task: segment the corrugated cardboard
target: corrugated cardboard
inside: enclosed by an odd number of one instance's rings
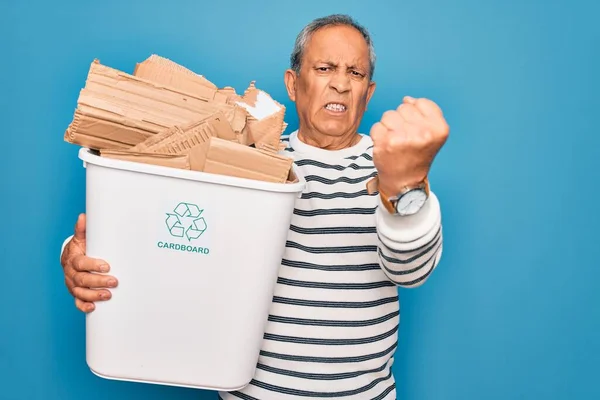
[[[134,76],[154,82],[154,83],[170,87],[187,94],[195,97],[212,101],[227,103],[230,95],[235,94],[235,91],[231,92],[230,87],[222,90],[203,76],[196,73],[166,58],[156,55],[152,55],[142,62],[137,64],[134,70]]]
[[[147,133],[143,138],[163,131],[176,125],[180,125],[194,121],[222,112],[232,128],[240,136],[246,124],[247,113],[241,106],[220,102],[210,101],[187,95],[169,87],[159,85],[151,82],[100,64],[96,59],[91,65],[85,87],[80,92],[77,111],[98,120],[112,122],[127,127],[132,127]],[[81,124],[72,123],[65,134],[65,140],[87,147],[87,143],[76,141],[83,134],[94,137],[96,132],[103,140],[108,144],[115,135],[107,135],[105,130],[82,132],[78,130]],[[105,144],[109,148],[121,148],[120,143],[140,143],[139,137],[119,137],[119,142],[113,145]],[[127,128],[122,135],[127,135]]]
[[[86,84],[86,88],[92,91],[106,94],[110,96],[118,96],[118,104],[129,109],[136,109],[155,117],[158,121],[165,119],[163,126],[170,127],[173,120],[178,120],[183,123],[211,115],[219,111],[223,112],[228,119],[234,131],[241,131],[245,125],[245,112],[235,105],[212,101],[209,97],[191,96],[172,87],[157,84],[149,80],[140,78],[100,64],[96,59],[91,66]]]
[[[188,93],[193,96],[197,96],[231,104],[240,99],[234,88],[228,86],[219,88],[205,77],[192,71],[187,68],[164,57],[153,54],[142,62],[136,64],[133,75],[160,84],[172,87],[182,92]],[[207,88],[212,90],[207,92]]]
[[[201,167],[203,172],[233,176],[243,178],[260,180],[269,182],[284,183],[288,181],[293,161],[291,158],[274,153],[262,151],[258,149],[214,137],[210,137],[206,151],[205,164]]]
[[[258,148],[266,144],[270,147],[277,148],[279,144],[281,134],[284,132],[287,125],[284,121],[285,111],[285,107],[273,99],[265,92],[256,88],[254,80],[246,90],[242,98],[235,103],[243,107],[248,112],[248,116],[245,131],[247,135],[246,144],[255,144]]]
[[[151,153],[154,147],[159,146],[163,143],[166,143],[166,141],[174,139],[176,137],[183,135],[183,131],[180,126],[176,125],[157,134],[152,136],[140,143],[130,148],[131,151],[138,152]]]
[[[80,109],[76,109],[73,119],[63,136],[65,141],[93,149],[112,148],[118,149],[127,148],[145,140],[153,134],[149,131],[132,126],[127,126],[128,121],[115,115],[113,118],[98,118],[93,115],[88,114]],[[96,115],[100,115],[101,111],[97,111]],[[90,109],[90,114],[95,114]]]
[[[186,132],[182,131],[165,138],[164,143],[160,142],[144,149],[144,152],[169,155],[184,154],[189,157],[190,169],[203,172],[274,182],[285,183],[289,177],[293,159],[277,154],[270,149],[263,150],[243,145],[234,141],[219,138],[210,123],[199,124],[197,129],[190,129]]]
[[[222,112],[218,112],[209,117],[180,126],[177,125],[158,134],[151,137],[131,148],[132,151],[145,152],[157,152],[166,149],[166,145],[182,140],[191,139],[197,134],[206,139],[210,136],[217,136],[227,140],[236,140],[237,137]]]
[[[158,143],[148,148],[147,151],[166,154],[186,154],[189,156],[191,169],[202,172],[207,152],[207,144],[211,137],[218,137],[220,125],[222,125],[222,119],[218,117],[203,120],[196,124],[190,125],[181,130],[179,134],[173,135]],[[230,133],[225,132],[224,137],[231,136]]]
[[[188,85],[192,86],[199,85],[211,89],[217,90],[217,86],[201,75],[196,73],[185,67],[166,58],[153,53],[145,60],[136,64],[134,71],[134,75],[144,79],[153,80],[158,83],[164,83],[176,81],[178,79],[187,80],[181,89],[186,89]],[[176,87],[179,85],[172,85],[171,86]]]
[[[100,151],[100,155],[103,157],[121,160],[155,165],[189,170],[190,166],[189,157],[184,154],[152,154],[135,152],[128,150],[112,150],[106,149]]]
[[[274,148],[277,148],[280,142],[281,135],[285,129],[286,125],[284,122],[285,109],[283,108],[276,113],[261,120],[257,120],[251,116],[247,119],[247,129],[251,142],[255,144],[258,148],[264,145]]]
[[[251,83],[241,97],[230,87],[219,89],[206,78],[163,57],[153,55],[137,65],[133,75],[102,65],[96,59],[91,64],[85,86],[81,91],[73,120],[65,133],[65,141],[98,150],[103,157],[264,181],[282,183],[298,181],[292,169],[293,159],[277,153],[285,146],[279,139],[287,125],[284,121],[285,108]]]
[[[210,123],[202,122],[185,129],[181,129],[179,133],[168,138],[154,145],[147,148],[147,151],[168,154],[177,154],[190,149],[195,146],[205,143],[211,136],[217,136],[216,130]]]
[[[185,154],[189,159],[190,165],[190,169],[203,172],[210,138],[207,138],[199,132],[194,132],[191,138],[183,138],[174,142],[167,144],[163,147],[157,148],[155,152],[167,154]]]

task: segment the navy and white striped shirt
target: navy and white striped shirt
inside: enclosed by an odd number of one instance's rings
[[[298,140],[297,131],[282,139],[287,143],[286,154],[292,157],[307,182],[306,190],[296,204],[255,377],[243,390],[219,394],[221,399],[274,400],[311,399],[366,399],[389,400],[396,399],[395,381],[391,369],[398,340],[399,314],[398,286],[414,287],[423,283],[438,264],[442,251],[441,215],[439,203],[433,191],[423,208],[414,216],[403,217],[390,215],[381,204],[378,194],[368,195],[365,183],[377,173],[372,158],[373,144],[369,136],[363,134],[360,143],[342,150],[330,151],[310,146]]]

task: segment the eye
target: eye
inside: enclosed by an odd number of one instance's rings
[[[317,67],[317,70],[321,72],[325,72],[329,70],[331,68],[327,67]]]
[[[351,71],[351,74],[354,76],[358,77],[362,77],[365,76],[361,73],[357,71]]]

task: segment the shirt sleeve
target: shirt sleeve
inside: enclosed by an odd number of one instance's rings
[[[438,265],[442,254],[442,246],[443,242],[440,204],[438,199],[434,193],[430,191],[430,195],[424,205],[416,214],[408,216],[401,216],[390,214],[380,201],[376,211],[376,217],[378,241],[378,254],[380,266],[389,279],[398,286],[407,287],[417,287],[425,282]]]

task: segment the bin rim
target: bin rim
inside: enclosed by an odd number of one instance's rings
[[[302,193],[306,185],[306,181],[300,173],[296,164],[292,162],[292,167],[299,182],[291,183],[277,183],[210,173],[175,168],[108,158],[93,154],[89,148],[83,147],[79,151],[78,156],[83,161],[85,169],[87,163],[108,168],[181,179],[252,189],[275,192],[292,193]]]

